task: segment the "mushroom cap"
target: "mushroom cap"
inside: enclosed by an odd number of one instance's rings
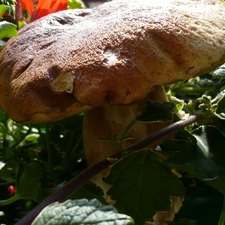
[[[92,108],[101,106],[106,103],[124,105],[130,105],[146,97],[153,86],[176,82],[200,75],[213,69],[225,62],[225,3],[217,0],[115,0],[93,9],[63,11],[49,15],[26,26],[19,31],[19,36],[9,40],[0,54],[0,107],[4,109],[13,120],[20,122],[38,123],[55,121]]]

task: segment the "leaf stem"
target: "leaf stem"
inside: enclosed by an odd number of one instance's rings
[[[74,192],[82,186],[87,182],[94,176],[100,172],[104,169],[111,165],[110,161],[106,159],[101,161],[83,171],[83,172],[69,182],[63,187],[41,203],[35,208],[27,215],[19,221],[16,225],[30,225],[34,219],[40,212],[44,208],[48,205],[56,201],[62,201],[66,199],[70,194]],[[191,115],[188,119],[179,121],[172,124],[156,132],[139,142],[124,150],[127,151],[136,150],[144,148],[164,137],[173,133],[195,122],[202,117],[202,114],[198,114],[196,115]],[[121,156],[122,152],[117,152],[108,158],[116,158]],[[221,225],[223,224],[218,224]]]
[[[127,134],[133,125],[137,122],[136,118],[132,120],[124,130],[121,136],[120,137],[119,144],[119,148],[117,149],[122,150],[122,146],[123,142],[126,137]]]
[[[16,201],[21,199],[19,195],[15,194],[15,195],[10,198],[9,198],[5,200],[0,200],[0,206],[8,205],[11,204]]]

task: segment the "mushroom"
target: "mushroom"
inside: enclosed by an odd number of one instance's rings
[[[117,151],[111,143],[99,139],[106,137],[121,136],[123,131],[142,109],[149,98],[158,101],[167,101],[162,85],[188,79],[210,71],[225,62],[225,22],[224,18],[225,4],[218,0],[115,0],[92,9],[74,10],[63,11],[49,15],[22,28],[18,37],[10,39],[0,54],[0,107],[4,109],[12,119],[18,122],[35,123],[44,123],[59,120],[72,115],[84,112],[84,120],[83,131],[84,147],[88,166]],[[128,135],[134,139],[124,141],[123,148],[127,147],[145,137],[151,132],[160,127],[151,124],[137,123],[129,131]],[[97,178],[96,182],[101,185],[101,181]]]

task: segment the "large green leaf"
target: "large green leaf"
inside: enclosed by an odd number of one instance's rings
[[[113,185],[108,193],[116,202],[115,207],[121,212],[131,216],[135,220],[135,224],[143,224],[147,220],[152,220],[152,218],[157,211],[169,211],[171,203],[169,199],[170,196],[179,196],[185,193],[183,186],[179,180],[169,169],[165,167],[161,159],[148,149],[144,149],[127,155],[112,166],[109,176],[104,180],[108,183]]]
[[[98,200],[94,199],[89,201],[85,199],[79,200],[68,200],[64,202],[60,203],[56,202],[46,207],[42,211],[36,218],[31,225],[83,225],[88,224],[88,225],[92,224],[99,225],[134,225],[133,219],[128,216],[118,213],[116,209],[112,206],[103,206]]]
[[[2,21],[1,23],[0,21],[0,39],[2,39],[8,37],[17,36],[17,34],[16,25],[15,25],[11,23],[6,21]]]

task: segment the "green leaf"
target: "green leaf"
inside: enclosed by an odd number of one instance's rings
[[[214,178],[218,176],[225,176],[225,166],[224,168],[225,153],[224,148],[225,150],[225,138],[221,132],[220,132],[216,127],[208,125],[210,126],[201,126],[193,132],[193,136],[197,139],[197,142],[198,150],[203,153],[202,160],[205,160],[205,162],[207,169],[202,170],[207,177],[210,178]]]
[[[23,166],[23,170],[22,175],[18,178],[18,182],[16,188],[17,190],[16,195],[19,195],[21,199],[35,199],[36,196],[38,192],[38,190],[41,184],[40,185],[40,181],[43,175],[43,171],[41,166],[40,163],[36,162],[31,162],[30,164],[24,163]]]
[[[10,174],[10,170],[16,174],[16,191],[15,195],[8,199],[0,201],[0,205],[4,205],[11,204],[11,203],[20,199],[25,199],[34,200],[38,192],[39,188],[41,184],[40,181],[43,175],[42,168],[40,164],[36,162],[27,163],[21,160],[12,159],[11,162],[11,166],[10,164],[6,164],[0,172],[3,171],[3,174],[0,173],[0,177],[6,175],[7,177],[7,173],[4,174],[4,170],[3,170],[5,168],[5,172],[9,172]]]
[[[7,116],[6,112],[0,109],[0,122],[4,122],[7,118]]]
[[[175,105],[175,111],[177,112],[183,109],[183,108],[185,104],[184,100],[179,99],[174,96],[173,97],[171,92],[170,90],[167,94],[169,101],[174,103]]]
[[[213,77],[214,79],[218,79],[219,80],[216,86],[218,90],[220,90],[221,91],[225,89],[225,64],[222,65],[213,72]]]
[[[170,121],[173,119],[173,115],[175,112],[175,104],[172,102],[161,102],[147,101],[145,105],[145,107],[141,114],[137,116],[136,120],[146,122],[157,122],[166,121]]]
[[[0,19],[2,17],[4,13],[9,7],[10,6],[4,5],[0,5]]]
[[[17,171],[19,166],[19,165],[16,160],[12,159],[10,160],[8,160],[5,164],[0,170],[0,179],[8,182],[15,182],[15,171]]]
[[[212,101],[213,105],[214,104],[216,108],[214,115],[220,119],[225,120],[225,91],[221,91]]]
[[[64,202],[60,203],[56,202],[46,207],[42,211],[36,218],[31,225],[83,225],[88,224],[88,225],[92,224],[101,225],[134,225],[133,219],[128,216],[118,213],[116,209],[112,206],[102,206],[101,202],[95,199],[89,201],[85,199],[79,200],[68,200]]]
[[[171,141],[164,143],[161,147],[163,151],[167,152],[168,149],[173,149],[174,153],[169,156],[167,160],[168,165],[172,168],[188,172],[191,175],[204,182],[219,191],[225,194],[225,169],[224,165],[225,157],[225,137],[216,127],[207,125],[209,126],[201,126],[193,132],[193,135],[196,139],[196,144],[186,141]]]
[[[17,36],[18,34],[17,35],[16,25],[15,25],[11,23],[6,21],[2,21],[1,23],[0,21],[0,39],[2,39],[8,37]]]
[[[85,7],[84,3],[80,0],[68,0],[68,5],[69,9],[80,9],[85,8]]]
[[[173,141],[168,141],[162,144],[161,147],[164,153],[168,154],[167,162],[168,166],[172,169],[175,168],[175,169],[188,172],[191,175],[201,180],[202,178],[202,174],[198,166],[195,166],[196,162],[199,158],[200,160],[202,156],[201,152],[198,152],[197,149],[196,145],[195,145],[189,141],[183,140],[171,140]],[[204,162],[203,165],[204,167]]]
[[[217,77],[222,78],[220,77],[225,77],[225,64],[222,65],[213,72],[213,76],[214,78]]]
[[[164,165],[161,158],[153,153],[149,149],[145,149],[127,155],[112,166],[111,171],[107,178],[103,181],[113,185],[108,193],[116,202],[115,207],[121,212],[131,216],[135,220],[135,224],[142,224],[148,220],[152,220],[152,218],[157,211],[169,211],[171,203],[169,199],[170,196],[179,196],[184,194],[184,187],[176,176],[166,167]]]

